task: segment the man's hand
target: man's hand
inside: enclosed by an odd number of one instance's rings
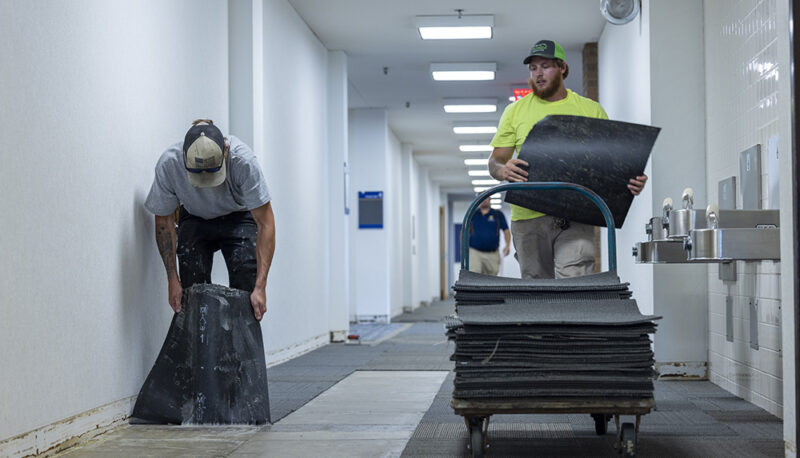
[[[510,248],[508,244],[506,244],[503,250],[503,255],[504,257],[508,256],[510,252]]]
[[[501,175],[503,180],[511,182],[522,182],[527,181],[528,172],[521,168],[520,166],[525,166],[526,168],[529,164],[525,161],[516,158],[514,159],[509,159],[501,170]]]
[[[648,177],[647,175],[642,175],[636,177],[629,180],[629,184],[627,186],[631,193],[635,196],[639,195],[643,189],[647,181]]]
[[[178,278],[173,276],[169,278],[168,283],[168,300],[171,307],[175,313],[179,313],[181,311],[182,303],[182,287],[180,282]]]
[[[251,303],[254,313],[255,318],[259,321],[263,318],[263,316],[266,312],[266,298],[265,289],[257,287],[251,292],[250,299]]]

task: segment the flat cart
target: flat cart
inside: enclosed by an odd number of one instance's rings
[[[451,405],[455,414],[463,416],[469,433],[469,445],[473,457],[482,457],[486,453],[488,444],[488,431],[490,416],[497,414],[566,414],[585,413],[591,415],[595,423],[595,430],[598,435],[606,435],[609,420],[614,417],[617,433],[616,449],[625,457],[635,457],[637,452],[637,440],[641,416],[650,412],[655,406],[655,398],[563,398],[540,397],[536,398],[506,398],[471,400],[452,398]],[[613,217],[606,203],[595,193],[586,187],[572,183],[558,182],[523,182],[501,184],[480,193],[472,203],[464,217],[461,235],[461,268],[469,270],[469,224],[480,203],[491,195],[510,189],[537,190],[574,190],[584,195],[600,208],[608,228],[609,271],[616,272],[616,244]],[[621,415],[635,416],[635,423],[627,422],[620,424]]]

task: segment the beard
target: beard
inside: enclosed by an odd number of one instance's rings
[[[561,71],[545,86],[540,88],[536,85],[534,80],[531,78],[528,79],[528,83],[534,94],[536,96],[542,99],[547,99],[555,94],[563,83],[563,77]]]

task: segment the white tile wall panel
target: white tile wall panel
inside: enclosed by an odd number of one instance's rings
[[[709,346],[713,352],[720,354],[721,356],[743,365],[750,366],[757,370],[778,378],[782,378],[782,362],[781,353],[762,347],[757,350],[750,348],[747,334],[742,335],[734,333],[734,342],[728,342],[724,333],[711,333],[710,336]],[[768,358],[764,358],[763,354],[775,353]]]
[[[726,390],[763,408],[770,413],[779,417],[783,418],[782,402],[776,402],[766,397],[756,393],[749,389],[738,385],[714,372],[709,373],[709,380]],[[776,383],[780,384],[780,380]]]
[[[706,173],[709,202],[717,202],[718,182],[730,176],[739,176],[738,163],[739,153],[756,144],[762,144],[762,205],[766,206],[770,198],[767,189],[768,175],[766,149],[768,139],[779,132],[779,101],[778,82],[782,72],[788,76],[788,69],[781,68],[778,63],[776,0],[704,0],[706,75]],[[781,336],[780,263],[772,261],[737,263],[737,281],[724,283],[718,279],[719,266],[709,266],[709,366],[711,380],[726,389],[776,414],[780,414],[782,406]],[[749,315],[748,301],[750,297],[758,299],[759,351],[749,348]],[[725,299],[726,295],[734,296],[734,343],[725,341]],[[742,196],[736,196],[740,206]]]
[[[709,361],[715,369],[709,372],[727,380],[738,387],[734,394],[751,401],[762,397],[770,400],[778,404],[782,403],[782,387],[781,378],[766,373],[725,357],[717,352],[709,351]]]
[[[775,326],[781,326],[781,302],[777,300],[763,299],[759,299],[758,318],[759,323]],[[749,319],[749,306],[747,298],[743,297],[733,296],[733,317],[745,320]],[[711,294],[709,297],[709,313],[718,314],[724,316],[726,312],[726,299],[727,295]]]
[[[758,323],[758,341],[759,349],[768,349],[778,353],[777,358],[781,349],[781,327],[762,323]],[[742,339],[749,344],[750,338],[750,327],[749,320],[734,317],[733,322],[734,339]],[[726,326],[724,314],[715,314],[709,313],[709,333],[716,333],[726,336]],[[750,355],[737,355],[733,358],[742,361],[750,361]],[[766,352],[762,355],[758,355],[759,358],[773,358],[777,356]]]

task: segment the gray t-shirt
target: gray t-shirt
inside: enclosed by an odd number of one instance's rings
[[[270,201],[270,194],[261,169],[252,150],[238,138],[230,136],[228,140],[230,152],[226,180],[222,185],[211,188],[200,188],[192,186],[188,180],[182,150],[183,142],[176,143],[163,152],[155,168],[155,177],[149,193],[144,205],[147,210],[156,215],[163,216],[170,215],[181,203],[190,214],[206,219],[211,219],[235,212],[251,210],[264,205]]]

